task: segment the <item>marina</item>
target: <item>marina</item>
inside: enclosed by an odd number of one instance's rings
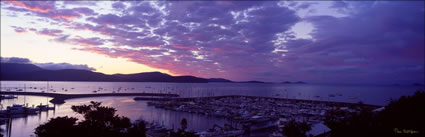
[[[310,124],[314,124],[323,123],[327,112],[333,110],[341,110],[347,112],[359,112],[362,110],[374,110],[380,108],[381,106],[361,104],[319,101],[303,100],[264,97],[244,96],[233,95],[235,96],[202,97],[198,98],[148,98],[136,97],[135,100],[152,100],[146,104],[159,108],[176,111],[219,117],[224,118],[232,123],[225,128],[219,126],[215,126],[206,131],[198,132],[199,135],[206,136],[232,136],[246,134],[260,130],[268,129],[272,128],[276,129],[281,125],[285,125],[289,120],[294,119],[300,121],[304,121]]]
[[[3,130],[4,135],[20,136],[24,137],[32,135],[36,126],[54,117],[75,115],[70,108],[73,105],[87,104],[91,101],[99,101],[118,110],[118,114],[129,117],[132,121],[141,119],[152,125],[148,133],[155,134],[166,134],[173,130],[180,128],[180,121],[185,117],[188,121],[188,130],[203,136],[212,136],[246,134],[249,125],[250,136],[268,136],[272,134],[279,137],[280,133],[272,133],[275,131],[291,118],[304,119],[320,125],[324,117],[319,114],[333,108],[338,108],[350,111],[356,111],[356,104],[361,101],[372,109],[386,104],[387,100],[398,96],[412,94],[419,87],[369,86],[334,86],[309,84],[301,85],[261,84],[219,83],[201,83],[195,84],[187,83],[133,83],[111,82],[49,82],[49,89],[46,93],[46,82],[28,82],[2,81],[2,91],[17,92],[24,94],[35,92],[46,96],[1,94],[5,96],[17,97],[9,99],[2,99],[3,110],[15,104],[32,107],[40,106],[44,110],[44,106],[55,107],[54,110],[44,111],[39,111],[35,114],[25,115],[16,115],[10,118],[3,118],[4,124],[0,126]],[[171,97],[149,96],[107,96],[72,98],[66,99],[65,103],[56,105],[50,102],[54,97],[49,95],[94,94],[116,94],[118,93],[141,93],[176,94],[180,96]],[[360,92],[368,88],[371,92]],[[336,97],[328,97],[332,93]],[[376,98],[371,101],[367,98]]]
[[[313,1],[214,1],[74,1],[2,0],[1,4],[0,107],[0,137],[410,137],[425,136],[425,70],[424,57],[425,19],[425,1]]]

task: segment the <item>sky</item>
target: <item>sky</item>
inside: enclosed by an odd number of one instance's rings
[[[124,74],[157,71],[174,75],[190,75],[207,78],[224,78],[236,81],[258,80],[270,82],[293,81],[305,81],[315,83],[379,83],[383,84],[408,83],[424,83],[424,15],[424,1],[274,1],[146,1],[142,2],[130,1],[125,2],[105,1],[1,1],[1,52],[2,62],[17,62],[32,63],[44,68],[57,69],[68,68],[83,69],[110,74],[120,73]]]

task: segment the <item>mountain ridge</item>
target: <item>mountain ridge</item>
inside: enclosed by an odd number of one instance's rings
[[[222,78],[202,78],[188,75],[180,76],[172,76],[168,74],[160,72],[146,72],[130,74],[106,74],[98,72],[93,72],[88,70],[68,69],[56,70],[52,70],[44,69],[32,64],[6,63],[0,63],[1,67],[0,71],[1,73],[0,80],[25,81],[85,81],[126,82],[163,82],[186,83],[199,83],[218,82],[233,83],[234,81],[229,80]],[[251,82],[258,83],[264,83],[266,82],[255,81]],[[249,83],[249,81],[243,83]]]

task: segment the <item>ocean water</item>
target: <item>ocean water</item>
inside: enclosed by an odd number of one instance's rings
[[[412,95],[417,90],[424,90],[424,86],[389,86],[367,85],[336,85],[314,84],[273,84],[251,83],[163,83],[141,82],[67,82],[51,81],[47,82],[29,81],[0,81],[1,87],[1,91],[46,92],[68,94],[87,93],[91,94],[104,93],[123,93],[127,92],[164,93],[169,93],[178,94],[183,97],[215,96],[224,95],[239,95],[260,96],[299,99],[343,102],[356,103],[361,101],[367,104],[382,105],[388,104],[391,99],[397,99],[402,96]],[[221,118],[211,117],[189,113],[158,109],[147,105],[145,101],[134,101],[132,97],[97,97],[93,98],[83,98],[67,100],[65,104],[57,105],[55,111],[43,112],[37,115],[13,118],[11,123],[7,125],[1,125],[1,133],[7,136],[18,137],[27,137],[33,135],[34,128],[54,117],[61,116],[70,116],[83,118],[70,110],[71,105],[87,104],[91,101],[98,101],[105,105],[116,108],[119,115],[128,117],[132,120],[136,120],[141,119],[162,124],[170,128],[174,127],[179,128],[180,119],[184,118],[188,119],[189,129],[196,131],[202,131],[212,127],[215,124],[222,125],[227,121]],[[46,97],[24,96],[20,96],[16,99],[2,100],[1,105],[2,109],[13,104],[28,104],[29,106],[43,104],[53,105],[48,102],[51,98]]]

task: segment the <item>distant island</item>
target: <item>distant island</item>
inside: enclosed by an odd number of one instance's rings
[[[391,86],[425,86],[424,84],[420,83],[404,84],[394,83],[396,84],[391,84]]]
[[[413,83],[412,86],[424,86],[424,84],[418,83]]]
[[[240,83],[268,83],[270,82],[257,81],[245,81],[241,82],[237,82]]]
[[[130,74],[115,74],[109,75],[97,72],[94,72],[86,70],[71,69],[55,70],[50,70],[44,69],[32,64],[8,63],[0,63],[1,67],[0,71],[1,73],[0,80],[23,81],[94,81],[117,82],[164,82],[187,83],[204,83],[213,82],[236,83],[267,83],[260,81],[251,81],[237,82],[221,78],[201,78],[193,76],[172,76],[164,73],[158,72],[149,72]]]
[[[295,82],[285,81],[286,82],[281,82],[281,84],[308,84],[306,82],[300,81]]]

